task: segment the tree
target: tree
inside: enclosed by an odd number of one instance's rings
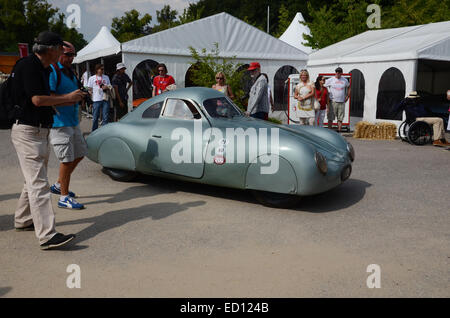
[[[165,5],[160,11],[158,10],[156,11],[157,17],[158,25],[155,25],[152,30],[152,33],[154,33],[167,29],[171,28],[180,24],[181,23],[177,20],[177,16],[178,12],[176,10],[172,10],[170,6],[171,5]]]
[[[141,19],[139,12],[135,9],[125,12],[125,15],[119,18],[115,16],[112,21],[111,28],[111,32],[116,38],[120,42],[124,42],[138,38],[142,36],[147,35],[151,33],[151,29],[150,24],[152,20],[151,15],[145,14]]]
[[[405,0],[399,0],[394,4],[386,14],[384,19],[382,21],[382,28],[388,28],[399,27],[417,25],[450,20],[450,0]]]
[[[306,40],[306,45],[315,49],[319,49],[330,45],[368,30],[366,22],[368,16],[366,11],[367,7],[370,3],[377,3],[377,1],[372,1],[361,0],[357,1],[353,0],[339,0],[330,6],[326,5],[316,9],[308,2],[308,10],[311,17],[311,21],[302,23],[309,27],[312,35],[304,35],[304,40]]]
[[[235,101],[242,109],[244,107],[240,101],[244,94],[244,92],[241,87],[241,79],[246,69],[238,72],[237,69],[243,65],[234,61],[236,57],[234,56],[230,58],[223,58],[219,57],[220,53],[219,50],[218,43],[214,43],[213,49],[209,53],[205,48],[198,52],[194,47],[189,47],[193,61],[191,63],[191,79],[195,85],[205,87],[211,87],[215,82],[215,74],[219,72],[223,72],[227,79],[227,83],[232,89],[236,98]]]
[[[292,18],[290,13],[288,9],[283,5],[285,4],[281,4],[279,11],[278,22],[277,31],[274,36],[276,37],[280,37],[286,30],[289,26],[291,22]]]
[[[63,39],[72,42],[77,49],[80,49],[87,44],[82,34],[74,29],[69,29],[64,22],[65,15],[59,12],[59,8],[54,8],[45,0],[30,0],[26,1],[16,0],[0,0],[0,51],[13,52],[18,52],[17,43],[28,43],[30,48],[34,44],[34,39],[42,31],[50,30],[59,33]]]

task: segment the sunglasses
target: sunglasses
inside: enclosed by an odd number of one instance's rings
[[[69,57],[74,57],[77,55],[74,53],[65,53],[63,54]]]
[[[224,79],[224,77],[216,77],[216,79],[220,79],[218,80],[223,79]]]

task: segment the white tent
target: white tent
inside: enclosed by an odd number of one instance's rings
[[[302,34],[308,35],[312,35],[311,34],[309,27],[299,22],[305,22],[302,13],[298,12],[287,29],[285,31],[279,38],[281,40],[292,46],[309,54],[312,52],[312,48],[303,44],[305,41]]]
[[[184,87],[186,74],[193,61],[189,49],[190,45],[199,52],[205,48],[208,52],[214,47],[214,43],[218,43],[220,57],[228,57],[236,56],[236,63],[248,64],[253,61],[258,61],[261,65],[262,72],[267,73],[269,77],[269,82],[273,83],[276,72],[283,66],[291,66],[298,69],[305,67],[308,58],[307,54],[256,28],[226,13],[221,13],[156,33],[123,43],[122,47],[123,61],[131,74],[138,64],[146,60],[150,60],[166,64],[169,74],[173,76],[178,87]]]
[[[90,43],[77,53],[77,57],[75,58],[73,63],[77,64],[86,61],[119,53],[121,50],[121,45],[119,41],[114,37],[106,26],[103,26],[98,33]]]
[[[308,64],[308,68],[314,79],[319,73],[333,73],[337,66],[343,67],[344,73],[352,71],[353,77],[358,83],[352,90],[352,96],[359,93],[360,105],[351,105],[360,108],[360,114],[352,115],[370,121],[386,121],[400,123],[399,119],[389,118],[388,113],[400,98],[404,97],[414,90],[422,91],[431,94],[444,94],[450,85],[450,21],[442,22],[416,26],[368,31],[337,43],[310,54]]]

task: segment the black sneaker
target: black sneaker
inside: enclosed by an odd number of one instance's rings
[[[34,227],[34,223],[32,223],[28,226],[19,228],[16,227],[15,229],[17,232],[28,231],[34,231],[35,229]]]
[[[76,237],[74,234],[64,235],[60,233],[56,233],[50,240],[45,243],[41,244],[40,247],[42,250],[46,250],[54,248],[59,247],[69,242]]]

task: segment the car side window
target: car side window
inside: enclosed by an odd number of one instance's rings
[[[159,118],[161,111],[162,105],[163,107],[163,102],[159,102],[150,106],[143,112],[142,117],[143,118]]]
[[[163,116],[168,117],[184,119],[196,119],[201,118],[200,114],[194,105],[188,101],[177,99],[168,99],[166,106],[164,110]]]

